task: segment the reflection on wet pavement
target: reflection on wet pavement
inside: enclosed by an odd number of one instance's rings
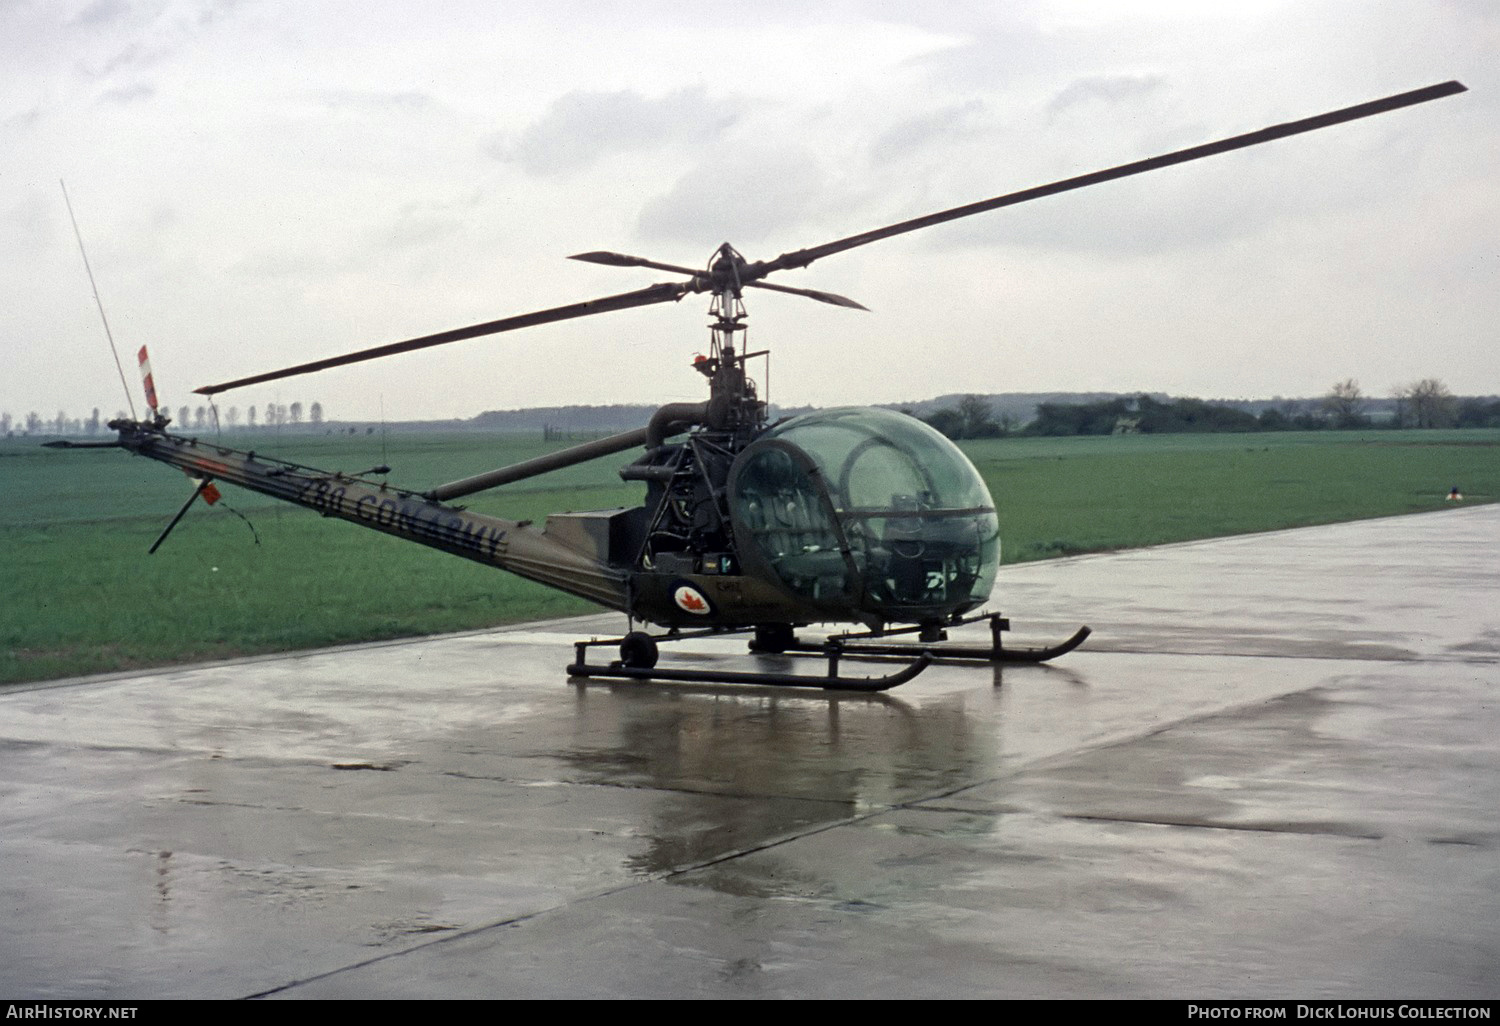
[[[32,687],[0,692],[0,908],[0,990],[13,998],[215,996],[1289,996],[1496,997],[1500,946],[1500,773],[1496,773],[1497,575],[1474,572],[1476,553],[1493,553],[1500,508],[1493,506],[1006,568],[996,590],[1023,644],[1095,625],[1092,641],[1054,666],[937,667],[890,695],[846,696],[752,688],[565,681],[570,640],[614,629],[611,617]],[[744,667],[739,645],[718,640],[693,648],[697,662]]]

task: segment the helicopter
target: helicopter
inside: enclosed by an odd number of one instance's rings
[[[985,663],[1046,662],[1083,644],[1088,626],[1052,647],[1014,648],[1002,643],[1009,619],[986,610],[999,564],[1000,531],[995,503],[979,473],[956,445],[924,422],[888,409],[850,407],[819,410],[772,423],[751,363],[770,358],[767,350],[746,351],[748,289],[775,291],[846,308],[867,309],[847,296],[767,281],[770,276],[873,242],[1021,203],[1380,114],[1463,92],[1464,85],[1451,81],[917,217],[765,260],[749,261],[726,241],[699,269],[604,250],[575,254],[571,260],[668,272],[678,278],[636,290],[392,343],[194,389],[209,398],[233,389],[533,326],[709,295],[710,348],[692,363],[707,381],[706,401],[662,405],[643,427],[423,490],[389,486],[386,466],[355,474],[321,470],[170,432],[141,348],[149,416],[109,422],[118,439],[103,444],[179,468],[195,480],[195,490],[150,550],[154,552],[199,497],[213,501],[217,482],[233,484],[349,522],[496,567],[625,613],[628,627],[622,637],[576,641],[570,678],[602,677],[881,691],[909,681],[938,659]],[[619,475],[645,488],[639,507],[550,514],[542,526],[470,512],[453,500],[583,462],[640,449]],[[828,660],[823,674],[683,668],[659,665],[660,646],[702,636],[749,634],[752,653],[814,653]],[[845,657],[900,660],[897,671],[873,678],[847,676],[839,667]],[[959,645],[948,640],[949,629],[982,621],[990,628],[990,645]],[[816,642],[798,634],[815,623],[852,626]],[[617,660],[590,663],[587,651],[596,646],[616,647]]]

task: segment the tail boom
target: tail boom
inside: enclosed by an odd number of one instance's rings
[[[505,570],[621,611],[627,608],[626,574],[522,523],[462,510],[402,489],[339,473],[319,470],[168,433],[152,425],[121,419],[108,425],[119,433],[119,446],[141,456],[179,468],[193,477],[227,482],[343,520]]]

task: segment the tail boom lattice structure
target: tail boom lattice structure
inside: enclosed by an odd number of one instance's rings
[[[172,434],[135,421],[113,421],[109,426],[119,433],[118,445],[139,455],[179,468],[198,480],[226,482],[333,517],[495,567],[622,611],[627,607],[625,575],[523,523],[477,513],[435,501],[417,493],[364,478],[307,467]]]

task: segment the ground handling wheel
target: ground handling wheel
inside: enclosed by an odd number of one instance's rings
[[[656,666],[659,654],[657,642],[645,632],[635,631],[629,633],[621,640],[620,649],[621,663],[626,667],[641,669],[649,669]]]
[[[768,624],[756,626],[754,638],[748,646],[752,652],[768,654],[782,654],[798,642],[791,624]]]

